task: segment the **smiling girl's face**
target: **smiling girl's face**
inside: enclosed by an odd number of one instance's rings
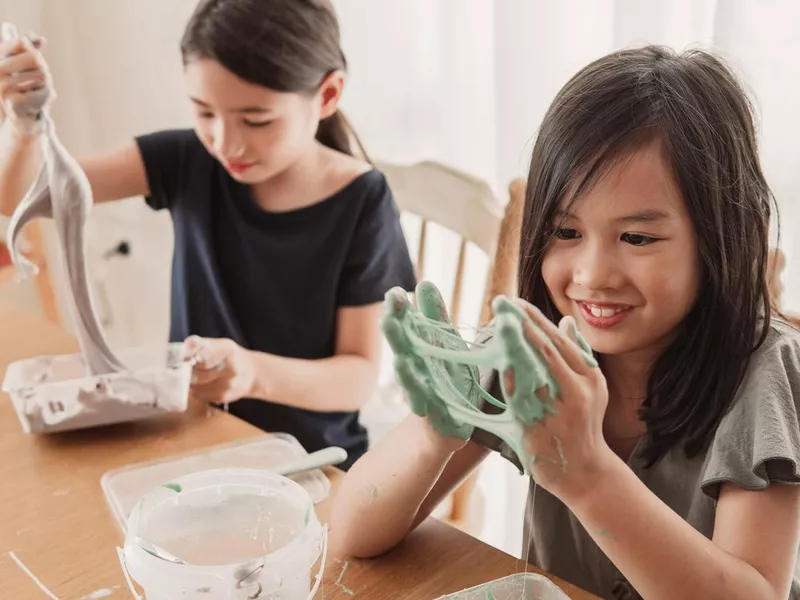
[[[677,327],[693,307],[699,293],[700,267],[694,227],[659,144],[653,142],[636,151],[628,160],[623,160],[572,205],[568,214],[561,210],[551,225],[556,228],[556,236],[547,248],[542,265],[542,275],[549,293],[560,313],[573,316],[581,332],[596,352],[615,355],[643,351],[658,351],[671,341]]]

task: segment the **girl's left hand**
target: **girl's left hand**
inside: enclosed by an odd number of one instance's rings
[[[530,319],[523,322],[523,332],[527,341],[537,353],[558,385],[559,391],[554,403],[556,414],[550,414],[527,430],[525,444],[530,471],[536,482],[567,504],[580,498],[593,487],[616,457],[607,444],[603,435],[603,422],[608,402],[608,392],[605,378],[595,362],[589,362],[578,344],[574,319],[564,316],[558,328],[534,306],[524,301],[518,302]],[[546,387],[536,391],[537,395],[547,391]],[[507,372],[506,377],[513,379]]]
[[[203,338],[196,336],[191,336],[185,340],[185,351],[188,357],[196,357],[198,361],[193,369],[190,389],[192,397],[211,404],[227,404],[252,395],[255,382],[255,375],[248,351],[230,339]]]

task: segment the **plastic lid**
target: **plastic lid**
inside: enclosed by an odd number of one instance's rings
[[[101,479],[101,485],[112,513],[121,531],[125,532],[127,520],[132,510],[141,497],[154,488],[191,473],[213,469],[233,468],[270,469],[308,454],[297,439],[287,433],[275,433],[235,442],[206,448],[201,451],[127,466],[107,472]],[[306,490],[315,504],[327,499],[330,489],[330,482],[320,469],[289,476]]]
[[[569,600],[568,596],[554,583],[544,576],[532,573],[519,573],[485,583],[477,586],[440,597],[436,600],[484,600],[488,598],[495,600]]]

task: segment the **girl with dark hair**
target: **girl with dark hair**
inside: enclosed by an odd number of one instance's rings
[[[528,430],[525,440],[531,479],[525,523],[525,556],[540,567],[605,598],[799,599],[800,583],[793,576],[800,538],[800,334],[770,305],[767,262],[772,196],[760,168],[751,106],[731,71],[718,59],[700,50],[681,54],[653,46],[613,53],[585,67],[558,93],[541,125],[532,155],[522,229],[519,272],[521,304],[526,311],[525,336],[559,384],[556,412]],[[518,457],[496,438],[478,429],[467,440],[446,437],[426,418],[412,416],[354,466],[340,487],[330,522],[339,552],[367,557],[389,549],[418,524],[493,449],[521,467]],[[575,342],[574,325],[594,349],[598,365],[588,365]],[[491,373],[484,384],[499,397],[498,373]],[[513,386],[514,372],[501,374]],[[421,379],[414,388],[431,385]]]
[[[329,2],[322,0],[201,0],[187,25],[181,44],[187,90],[194,110],[195,129],[163,131],[142,136],[116,152],[79,161],[89,178],[96,203],[144,194],[152,209],[171,211],[175,235],[172,275],[171,341],[183,341],[203,359],[193,375],[192,396],[209,403],[230,405],[230,412],[264,429],[292,433],[310,451],[337,444],[350,453],[345,469],[367,448],[366,432],[358,421],[358,411],[376,386],[381,341],[378,320],[384,292],[396,285],[412,290],[414,275],[392,194],[383,175],[354,153],[355,136],[338,108],[347,66],[340,46],[338,21]],[[51,82],[37,43],[23,40],[0,46],[0,98],[7,117],[0,134],[0,213],[11,214],[41,164],[36,137],[17,123],[11,106],[19,96]]]

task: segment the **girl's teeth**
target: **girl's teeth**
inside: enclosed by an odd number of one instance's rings
[[[616,309],[612,308],[602,308],[597,306],[591,305],[587,305],[592,315],[596,317],[610,317],[625,309],[619,308]]]

